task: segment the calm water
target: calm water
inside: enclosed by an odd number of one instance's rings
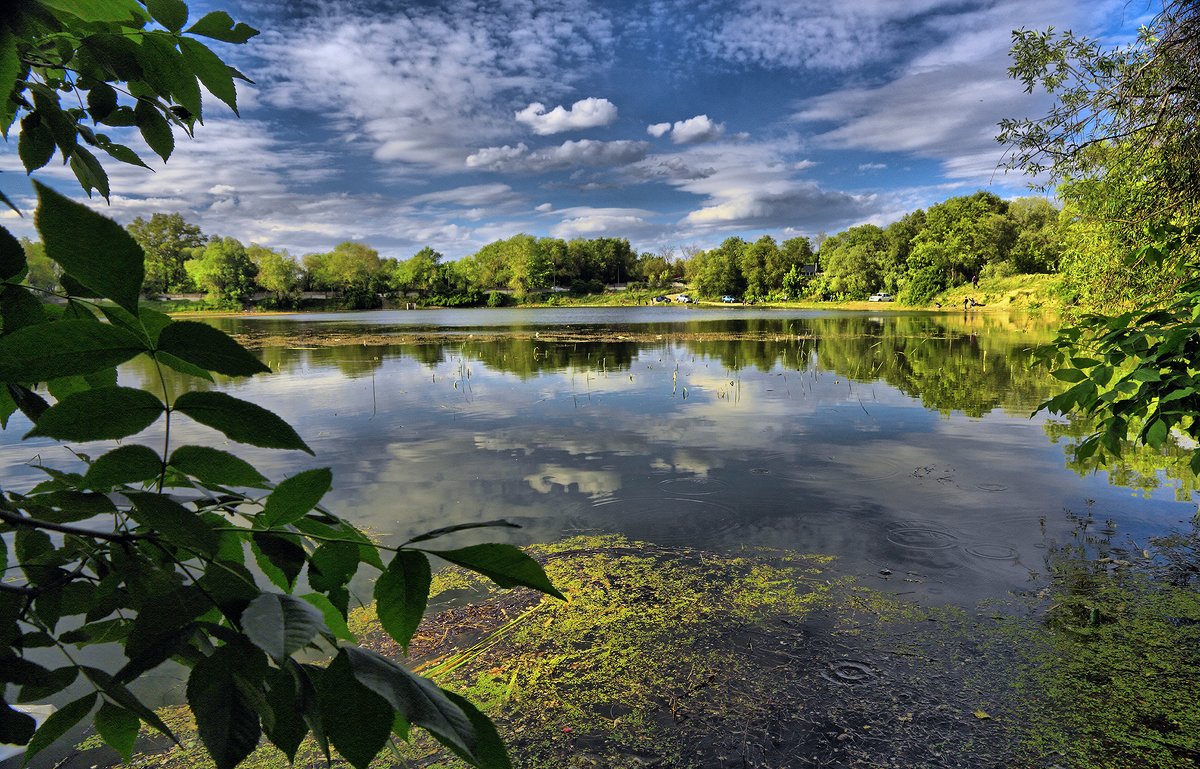
[[[519,542],[551,540],[579,530],[613,532],[655,542],[721,549],[766,545],[837,555],[842,572],[870,576],[891,570],[890,587],[929,600],[967,604],[1028,585],[1031,572],[1041,571],[1046,542],[1069,531],[1064,510],[1092,510],[1124,536],[1142,538],[1189,519],[1196,507],[1169,488],[1137,492],[1112,484],[1105,473],[1081,475],[1067,468],[1062,445],[1051,442],[1044,416],[1028,416],[1057,382],[1026,367],[1029,347],[1050,337],[1042,321],[979,316],[628,308],[624,309],[420,311],[214,319],[229,332],[279,334],[300,331],[409,335],[441,331],[455,335],[449,342],[308,348],[272,347],[260,352],[276,373],[217,386],[273,409],[294,424],[318,455],[238,448],[273,479],[313,466],[332,465],[336,478],[330,506],[365,527],[397,539],[447,524],[507,517],[525,528],[491,535]],[[70,455],[48,443],[17,440],[28,427],[18,415],[0,437],[0,469],[10,489],[39,476],[23,464],[38,456],[45,463],[71,468]],[[186,424],[172,438],[224,446],[222,435]],[[124,382],[141,381],[147,369],[135,361],[122,372]],[[158,449],[160,437],[150,433],[138,438]]]

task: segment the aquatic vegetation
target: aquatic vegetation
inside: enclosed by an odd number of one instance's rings
[[[1200,605],[1190,568],[1200,537],[1162,539],[1138,567],[1092,550],[1056,549],[1051,557],[1049,587],[972,608],[923,605],[838,573],[835,559],[755,547],[730,554],[666,547],[606,535],[574,537],[529,549],[569,600],[553,603],[530,591],[502,593],[477,576],[452,567],[433,576],[432,603],[445,608],[428,616],[413,639],[411,663],[442,686],[470,697],[494,719],[518,766],[536,768],[639,766],[791,766],[802,757],[844,766],[1059,766],[1087,769],[1194,767],[1200,727],[1200,686],[1194,675],[1200,653]],[[192,769],[205,761],[186,707],[161,711],[183,745],[134,757],[139,769]],[[420,736],[375,761],[377,766],[462,767],[427,738]],[[391,656],[401,655],[368,606],[351,613],[349,624],[364,645]],[[279,752],[261,748],[247,760],[252,769],[284,769]],[[310,740],[299,749],[297,766],[316,768],[325,759]]]

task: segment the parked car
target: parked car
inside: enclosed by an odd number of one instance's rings
[[[886,293],[878,293],[870,296],[868,301],[873,302],[889,302],[894,301],[894,297],[890,294]]]
[[[738,300],[732,296],[728,295],[725,295],[721,297],[720,301],[724,303],[736,303]]]
[[[679,303],[692,303],[693,299],[689,296],[685,294],[680,294],[675,297],[675,301]]]
[[[663,303],[667,303],[671,300],[667,296],[659,295],[652,298],[652,302],[656,304]]]

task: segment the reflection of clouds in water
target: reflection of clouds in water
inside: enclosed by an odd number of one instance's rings
[[[614,471],[592,470],[543,464],[535,472],[525,476],[525,480],[534,490],[544,494],[552,493],[557,488],[574,489],[583,494],[592,497],[608,495],[617,492],[621,487],[621,476]]]

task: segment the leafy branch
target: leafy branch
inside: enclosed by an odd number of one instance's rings
[[[505,769],[510,763],[493,726],[472,704],[391,660],[359,648],[346,626],[352,580],[364,564],[380,571],[373,594],[386,631],[406,650],[426,608],[432,555],[478,572],[504,587],[524,586],[561,598],[537,562],[515,547],[495,543],[443,550],[413,547],[457,531],[513,524],[501,521],[445,526],[393,547],[379,544],[320,504],[334,480],[328,468],[309,469],[274,484],[235,453],[202,445],[172,446],[172,423],[181,415],[239,445],[314,453],[292,426],[270,410],[220,391],[169,392],[163,366],[199,379],[254,376],[270,369],[226,334],[203,323],[177,320],[138,305],[146,271],[144,251],[119,224],[35,181],[38,203],[34,221],[48,256],[61,270],[62,303],[48,303],[25,282],[30,269],[23,248],[5,228],[0,230],[0,426],[7,429],[18,411],[30,425],[27,434],[68,443],[123,442],[94,458],[79,452],[80,473],[40,467],[48,477],[27,489],[0,490],[0,573],[7,575],[0,585],[0,742],[25,745],[25,764],[89,716],[101,737],[128,760],[142,723],[174,738],[164,722],[126,687],[128,683],[171,659],[190,669],[186,694],[203,742],[219,769],[233,769],[265,738],[291,758],[307,734],[362,769],[390,742],[419,725],[473,766]],[[235,79],[246,79],[194,37],[241,44],[258,32],[217,10],[191,24],[182,0],[37,0],[0,19],[0,83],[10,90],[0,104],[0,131],[21,120],[18,155],[31,174],[60,153],[86,191],[109,195],[107,174],[85,145],[98,147],[120,162],[145,166],[137,154],[92,129],[98,125],[135,129],[164,162],[174,149],[173,125],[190,133],[201,117],[200,85],[236,111]],[[58,695],[82,675],[93,690],[62,706],[40,726],[17,705]],[[120,644],[126,661],[113,672],[76,660],[70,650],[100,643]],[[119,384],[119,366],[142,354],[154,359],[158,391]],[[40,647],[58,647],[71,664],[52,671],[32,660]],[[162,452],[133,441],[162,420]],[[326,664],[300,663],[296,656],[332,653]],[[81,105],[64,107],[59,99],[73,96]],[[314,592],[293,596],[300,583]],[[175,496],[186,488],[196,499]]]

